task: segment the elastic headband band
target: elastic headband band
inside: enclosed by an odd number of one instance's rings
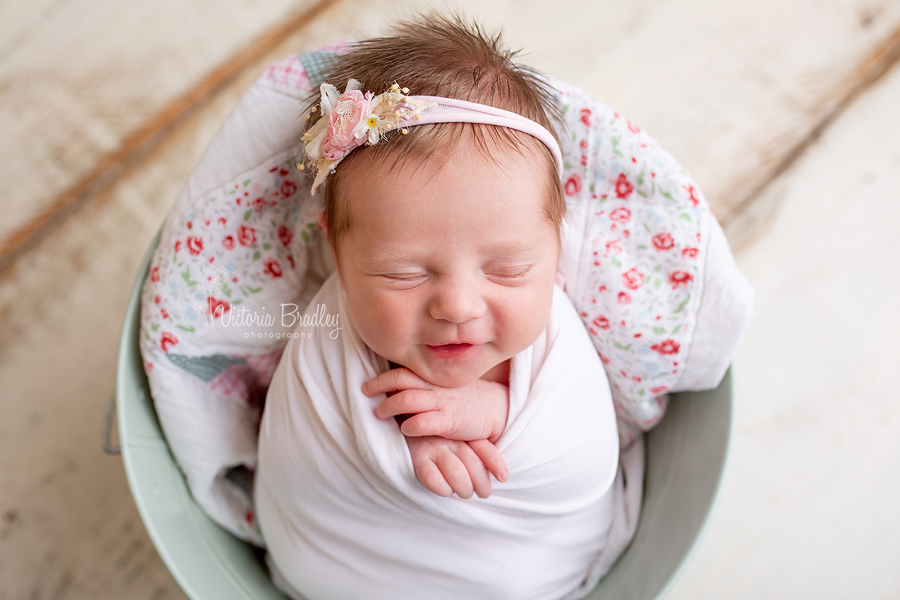
[[[560,148],[554,136],[540,124],[516,113],[481,104],[448,98],[428,96],[406,96],[409,90],[394,84],[388,91],[378,95],[359,92],[359,82],[351,78],[342,95],[330,84],[321,84],[321,103],[304,116],[307,120],[321,106],[322,116],[303,136],[303,152],[316,173],[311,192],[315,193],[316,189],[346,156],[359,146],[377,144],[386,132],[398,130],[403,134],[408,133],[408,127],[426,124],[451,123],[474,123],[500,126],[524,132],[541,141],[550,151],[556,164],[559,176],[563,176],[563,163]],[[300,161],[297,165],[301,170],[307,165]]]
[[[544,127],[538,123],[519,114],[490,106],[456,99],[428,96],[410,96],[411,99],[435,105],[422,113],[421,118],[413,121],[405,121],[401,126],[444,123],[475,123],[500,126],[521,131],[538,139],[549,149],[554,159],[560,178],[563,173],[563,162],[560,148],[554,136]]]

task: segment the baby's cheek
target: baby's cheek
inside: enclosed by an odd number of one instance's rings
[[[514,310],[505,326],[512,331],[511,341],[515,344],[514,353],[520,352],[534,343],[547,326],[552,306],[553,289],[551,285],[548,293],[544,285],[523,295],[513,304]]]
[[[351,308],[354,318],[354,326],[362,339],[372,350],[390,359],[397,350],[396,346],[407,336],[408,326],[402,310],[398,310],[399,307],[388,299],[372,295]]]

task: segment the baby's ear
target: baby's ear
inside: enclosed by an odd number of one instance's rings
[[[324,210],[323,212],[322,210],[318,215],[318,223],[323,231],[327,234],[327,223]]]

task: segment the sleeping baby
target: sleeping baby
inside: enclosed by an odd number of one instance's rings
[[[551,121],[558,113],[552,94],[537,73],[513,63],[495,39],[453,20],[422,20],[399,26],[394,36],[360,42],[331,69],[309,114],[302,144],[303,167],[315,171],[313,190],[324,184],[325,207],[319,221],[330,243],[336,269],[309,304],[341,316],[340,335],[314,334],[291,338],[271,382],[260,428],[255,504],[276,586],[295,599],[384,598],[562,599],[584,597],[627,545],[634,527],[625,517],[625,481],[640,486],[642,461],[620,461],[616,421],[607,375],[578,314],[556,282],[564,212],[561,154]]]

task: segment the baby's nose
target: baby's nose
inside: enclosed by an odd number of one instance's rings
[[[487,306],[482,295],[476,286],[448,282],[439,288],[430,302],[429,312],[433,319],[448,321],[457,324],[484,316]]]

